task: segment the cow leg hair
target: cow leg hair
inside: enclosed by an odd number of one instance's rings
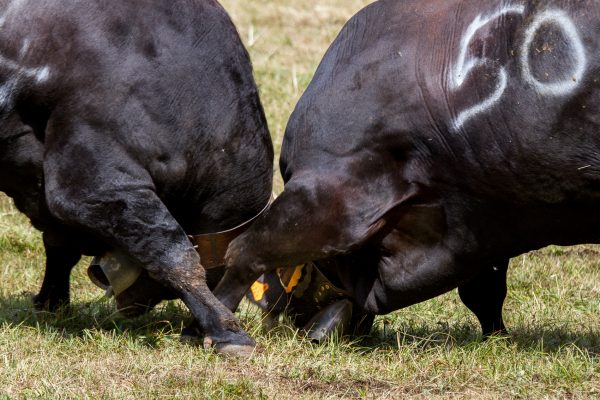
[[[46,256],[46,267],[43,282],[39,293],[33,297],[34,306],[38,311],[46,308],[50,311],[53,312],[63,306],[67,306],[70,301],[69,289],[70,279],[70,275],[73,268],[81,258],[80,252],[67,246],[60,246],[53,244],[48,233],[44,233],[43,237]]]
[[[462,301],[477,317],[481,325],[483,336],[488,337],[494,334],[507,334],[506,328],[503,322],[502,313],[503,304],[507,293],[506,278],[508,266],[508,259],[494,263],[486,268],[478,275],[466,283],[459,286],[458,291]]]

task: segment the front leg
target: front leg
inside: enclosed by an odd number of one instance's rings
[[[70,274],[72,269],[81,258],[81,254],[79,250],[62,243],[51,233],[46,232],[42,235],[46,254],[46,265],[44,279],[39,293],[33,297],[34,306],[38,310],[48,309],[52,313],[61,307],[69,304],[70,300]]]
[[[503,304],[506,297],[507,291],[506,279],[509,259],[493,263],[482,270],[479,274],[469,281],[459,286],[458,290],[460,298],[463,302],[477,317],[481,325],[483,336],[487,337],[493,334],[507,334],[506,328],[503,322],[502,313]]]

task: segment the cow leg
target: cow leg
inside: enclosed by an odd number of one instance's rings
[[[59,244],[53,240],[52,234],[45,232],[43,238],[46,255],[46,267],[43,282],[40,291],[33,299],[34,305],[36,309],[41,310],[47,307],[48,311],[56,311],[59,307],[68,305],[70,300],[69,292],[70,278],[70,274],[72,269],[80,259],[81,255],[79,251],[68,246]]]
[[[493,264],[485,269],[472,279],[458,287],[459,295],[462,301],[477,317],[482,327],[482,331],[484,338],[497,333],[504,334],[508,334],[503,322],[502,313],[503,304],[507,293],[506,278],[509,260],[504,260]]]

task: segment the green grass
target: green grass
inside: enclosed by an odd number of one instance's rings
[[[44,258],[41,237],[4,197],[0,198],[0,398],[198,398],[202,399],[259,398],[285,399],[290,398],[415,398],[428,399],[445,398],[501,399],[510,398],[591,398],[600,396],[600,264],[600,246],[552,247],[513,259],[509,272],[509,292],[504,315],[512,337],[481,342],[476,320],[460,302],[455,291],[421,304],[378,318],[372,335],[360,341],[333,340],[320,346],[305,341],[285,322],[268,333],[261,332],[259,316],[250,305],[244,304],[239,314],[243,324],[257,339],[260,348],[250,360],[226,359],[196,347],[180,344],[177,337],[188,314],[180,302],[168,302],[144,317],[128,321],[116,315],[113,303],[102,299],[102,293],[90,283],[85,273],[86,259],[75,269],[72,280],[72,309],[55,314],[33,312],[30,298],[41,286]],[[280,146],[286,120],[313,73],[326,48],[347,18],[367,2],[355,0],[258,1],[222,1],[232,14],[253,58],[256,76],[276,147]],[[275,187],[281,191],[282,183],[278,176]]]

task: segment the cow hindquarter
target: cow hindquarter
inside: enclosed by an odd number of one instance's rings
[[[571,244],[583,241],[597,241],[595,211],[600,199],[597,182],[600,170],[598,154],[600,149],[598,105],[600,101],[598,43],[600,6],[586,2],[552,1],[548,2],[516,2],[506,5],[474,9],[466,16],[447,69],[450,73],[446,76],[450,115],[449,134],[465,138],[467,143],[460,149],[472,171],[468,183],[460,182],[475,199],[490,204],[490,209],[504,207],[509,212],[498,211],[498,223],[510,213],[515,221],[517,215],[538,228],[532,231],[526,228],[527,222],[514,221],[515,245],[526,251],[527,234],[532,237],[531,248],[553,243]],[[579,224],[580,234],[571,229]],[[560,214],[569,215],[570,221],[566,221]]]
[[[600,201],[597,182],[600,170],[598,152],[600,148],[598,104],[600,100],[597,47],[600,26],[597,21],[600,10],[595,3],[558,1],[542,2],[516,1],[499,5],[495,2],[457,2],[424,4],[418,18],[399,11],[407,26],[403,30],[410,40],[397,42],[398,51],[416,61],[414,69],[403,67],[400,73],[419,87],[412,92],[421,102],[410,117],[401,118],[398,131],[410,131],[412,146],[427,148],[429,159],[417,177],[437,198],[446,218],[441,237],[430,246],[410,230],[420,223],[404,221],[394,235],[386,237],[377,279],[364,304],[372,312],[387,312],[482,278],[495,265],[503,265],[509,257],[550,244],[571,244],[598,241],[598,208]],[[503,298],[505,289],[490,280],[488,288]],[[397,96],[407,105],[415,102],[398,91]],[[383,48],[394,49],[388,32]],[[504,328],[496,322],[486,323],[490,330]],[[399,105],[395,112],[400,113],[407,108]]]

